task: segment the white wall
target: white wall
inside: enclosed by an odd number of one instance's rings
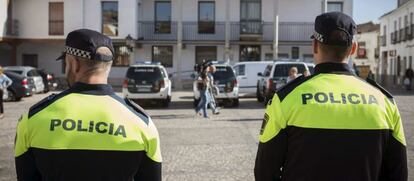
[[[52,38],[64,38],[70,31],[81,28],[87,28],[101,32],[101,0],[55,0],[52,2],[60,2],[64,1],[64,36],[49,36],[48,33],[49,20],[48,13],[48,9],[50,0],[14,0],[14,10],[13,14],[14,18],[19,20],[19,30],[21,38],[44,39]],[[124,39],[129,34],[135,38],[137,37],[137,12],[138,14],[137,5],[137,0],[123,0],[118,2],[119,13],[118,20],[118,25],[119,31],[118,36],[111,37],[117,39]],[[8,0],[0,0],[0,3]],[[4,17],[0,17],[1,22]],[[1,10],[0,13],[4,13]]]
[[[23,54],[37,54],[38,56],[38,67],[42,69],[43,68],[54,74],[58,76],[63,76],[62,69],[62,62],[60,61],[55,61],[55,59],[59,56],[62,51],[64,47],[63,45],[55,44],[41,44],[27,43],[23,43],[18,47],[17,54],[17,65],[22,65],[22,58]]]
[[[316,16],[322,13],[322,1],[316,0],[280,0],[279,6],[280,21],[287,22],[313,22]],[[183,21],[198,21],[198,1],[194,0],[182,0],[183,6]],[[142,11],[140,19],[142,21],[153,21],[155,8],[154,5],[154,0],[141,0],[141,5],[140,10]],[[274,4],[275,0],[262,0],[262,20],[266,22],[273,22]],[[226,6],[225,0],[209,0],[215,2],[216,8],[216,21],[221,22],[226,20]],[[230,21],[240,21],[240,0],[230,0]],[[344,13],[348,14],[352,16],[353,6],[353,0],[329,0],[329,2],[337,1],[344,3]],[[178,21],[178,9],[177,1],[172,1],[172,21]]]
[[[375,31],[371,32],[368,32],[360,34],[357,35],[356,40],[359,42],[365,42],[365,47],[367,55],[367,58],[360,59],[358,58],[354,58],[354,63],[355,61],[356,65],[369,65],[371,70],[371,71],[375,73],[378,66],[378,60],[379,59],[375,58],[375,50],[378,46],[378,40],[379,32]],[[357,55],[353,56],[356,57],[356,56]]]
[[[6,31],[7,29],[6,24],[7,18],[7,14],[8,0],[0,0],[0,37],[2,37],[6,35]]]

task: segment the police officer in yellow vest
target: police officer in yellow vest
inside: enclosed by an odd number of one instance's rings
[[[363,80],[353,74],[347,62],[350,56],[356,52],[357,44],[352,40],[357,28],[351,17],[339,12],[332,12],[320,15],[316,18],[313,39],[313,49],[316,66],[314,75],[307,77],[301,76],[277,91],[273,98],[268,104],[264,118],[259,140],[259,144],[255,167],[255,178],[259,181],[272,181],[276,180],[289,181],[376,181],[380,180],[395,181],[407,181],[407,168],[406,145],[400,115],[393,97],[381,87],[374,82]]]
[[[70,88],[57,95],[52,95],[31,107],[28,113],[23,115],[18,123],[15,147],[15,161],[18,180],[71,180],[111,180],[115,181],[126,180],[161,180],[161,157],[159,136],[156,128],[150,117],[140,107],[126,99],[118,97],[107,83],[108,76],[114,57],[114,50],[111,39],[95,31],[84,29],[80,29],[69,33],[66,40],[66,46],[64,54],[59,58],[66,62],[66,73]]]

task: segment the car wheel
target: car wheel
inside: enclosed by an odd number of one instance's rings
[[[238,107],[239,105],[239,99],[233,99],[232,107],[233,106],[234,107]]]
[[[259,88],[257,85],[256,95],[258,102],[263,102],[264,100],[264,98],[260,95]]]
[[[4,101],[17,101],[16,96],[16,95],[13,91],[7,90],[8,98]]]

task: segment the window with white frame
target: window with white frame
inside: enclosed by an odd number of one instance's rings
[[[343,2],[328,2],[327,5],[327,11],[330,12],[343,12]]]

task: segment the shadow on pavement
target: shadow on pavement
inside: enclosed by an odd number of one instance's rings
[[[152,115],[151,118],[154,119],[158,119],[162,120],[169,119],[185,119],[192,118],[195,116],[193,115],[182,115],[184,114],[175,115],[169,114],[171,115]]]
[[[164,107],[158,103],[156,102],[137,102],[138,104],[139,105],[145,109],[150,110],[164,110],[166,109],[171,110],[190,109],[194,109],[193,105],[193,101],[184,100],[181,96],[179,100],[173,100],[168,107]],[[240,102],[238,107],[232,107],[232,105],[227,103],[220,103],[219,106],[223,109],[232,110],[232,109],[236,110],[245,109],[265,109],[265,106],[261,103],[258,102],[254,99],[240,99]]]

